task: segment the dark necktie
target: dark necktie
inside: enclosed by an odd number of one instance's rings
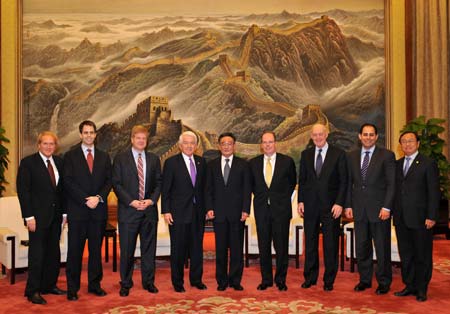
[[[411,157],[406,157],[405,160],[406,160],[405,165],[403,171],[404,176],[406,176],[406,175],[408,172],[410,165],[410,163]]]
[[[227,158],[225,159],[226,163],[224,167],[224,171],[223,176],[225,185],[226,185],[229,177],[230,171],[229,159]]]
[[[370,151],[366,151],[365,154],[361,168],[361,175],[363,180],[365,180],[365,176],[366,177],[369,165],[369,161],[370,161],[369,157]]]
[[[323,165],[323,161],[321,153],[322,153],[322,149],[319,149],[318,152],[316,160],[316,175],[319,176],[320,176],[321,170]]]
[[[53,187],[56,187],[56,179],[53,167],[49,159],[47,159],[47,169],[49,173],[51,181]]]
[[[139,200],[143,200],[145,195],[144,178],[143,164],[143,160],[141,156],[141,153],[139,153],[138,156],[138,169],[139,187]]]
[[[86,157],[88,166],[91,173],[93,172],[93,165],[94,161],[93,156],[91,152],[91,149],[88,148],[87,151],[88,152]]]

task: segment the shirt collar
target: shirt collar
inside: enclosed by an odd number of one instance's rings
[[[369,149],[365,149],[363,146],[361,149],[361,155],[364,155],[366,151],[370,152],[370,155],[372,155],[375,149],[376,145],[373,146]]]
[[[49,160],[52,162],[53,162],[53,156],[47,157],[44,155],[39,151],[39,154],[41,158],[44,162],[46,165],[48,159]]]
[[[85,144],[81,144],[81,149],[82,147],[83,152],[87,153],[87,149],[91,149],[91,153],[95,152],[94,151],[94,147],[95,149],[94,145],[90,147],[86,146]]]
[[[405,161],[407,157],[411,158],[410,159],[410,161],[411,163],[414,159],[415,161],[415,159],[419,153],[419,151],[417,151],[411,155],[410,156],[405,156]]]
[[[221,154],[221,159],[224,164],[226,161],[225,159],[229,159],[229,163],[231,164],[234,155],[228,156],[230,157],[226,157],[222,155]]]

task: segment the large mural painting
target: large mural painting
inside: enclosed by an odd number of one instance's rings
[[[98,145],[113,155],[128,146],[131,126],[138,123],[148,126],[150,133],[149,149],[164,158],[178,152],[176,143],[182,130],[192,130],[198,134],[200,141],[199,154],[216,149],[217,136],[222,132],[229,131],[237,134],[239,154],[247,158],[259,153],[259,139],[262,130],[275,130],[279,149],[297,159],[301,151],[308,142],[310,126],[318,121],[328,124],[331,132],[329,140],[347,150],[356,144],[358,126],[366,121],[378,124],[383,142],[385,129],[385,47],[384,4],[383,0],[363,1],[365,8],[355,7],[360,1],[338,1],[332,8],[319,5],[306,11],[302,4],[310,1],[278,1],[277,8],[263,4],[269,1],[229,1],[217,8],[214,0],[182,1],[105,1],[103,10],[86,1],[84,8],[65,8],[71,1],[49,1],[29,0],[23,2],[22,37],[23,96],[22,100],[23,154],[27,155],[35,149],[35,138],[40,131],[50,129],[60,136],[62,153],[78,142],[78,124],[85,119],[92,119],[98,126]],[[129,10],[118,12],[113,8],[125,5]],[[198,8],[190,8],[193,2]]]

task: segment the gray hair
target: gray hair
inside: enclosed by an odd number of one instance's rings
[[[187,136],[191,137],[195,139],[195,144],[199,143],[198,142],[198,139],[196,134],[194,132],[190,131],[186,131],[182,133],[179,137],[179,144],[181,144],[183,140],[183,137]]]

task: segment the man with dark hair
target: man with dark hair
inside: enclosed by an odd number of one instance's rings
[[[132,127],[131,138],[132,147],[117,155],[114,160],[113,173],[113,182],[114,190],[119,200],[118,215],[120,243],[120,271],[121,281],[120,296],[125,297],[129,295],[129,291],[133,284],[132,278],[137,237],[139,236],[142,262],[141,264],[142,286],[151,293],[159,293],[154,283],[155,277],[155,265],[158,219],[158,213],[157,202],[160,195],[161,185],[161,167],[159,158],[154,154],[146,151],[148,135],[148,129],[140,125]]]
[[[219,136],[219,148],[221,153],[220,157],[211,161],[208,165],[208,170],[206,190],[206,199],[207,217],[214,220],[214,225],[216,249],[216,278],[218,285],[217,290],[223,291],[229,286],[239,291],[243,289],[241,282],[243,271],[243,250],[244,228],[245,221],[250,212],[251,193],[250,176],[248,165],[246,161],[234,155],[235,149],[235,136],[231,133],[224,133]],[[228,270],[228,248],[230,251],[229,273]]]
[[[405,156],[396,162],[396,187],[395,208],[393,213],[401,264],[402,281],[405,285],[404,289],[394,293],[397,297],[416,295],[416,300],[420,302],[426,301],[428,285],[431,279],[433,264],[432,259],[433,237],[433,228],[436,222],[440,199],[439,172],[435,161],[418,152],[420,143],[417,134],[413,132],[405,132],[398,138]]]
[[[64,172],[65,192],[67,200],[68,224],[69,228],[68,235],[68,250],[66,270],[67,282],[67,298],[71,301],[78,300],[78,292],[80,288],[80,282],[83,252],[87,239],[89,252],[88,267],[88,292],[98,296],[105,296],[106,292],[101,287],[101,281],[103,276],[101,254],[101,250],[107,219],[107,198],[111,188],[111,161],[109,155],[95,147],[96,127],[94,122],[87,120],[80,123],[79,127],[81,144],[64,155]]]
[[[391,151],[377,146],[378,133],[375,125],[368,123],[361,125],[359,137],[363,148],[349,152],[347,160],[349,176],[345,213],[348,218],[354,218],[356,245],[356,254],[360,279],[359,283],[354,287],[354,291],[362,291],[371,287],[373,268],[373,253],[372,240],[375,247],[377,261],[376,278],[379,283],[375,293],[379,295],[385,294],[389,291],[392,280],[391,255],[391,210],[394,204],[395,186],[395,156]]]
[[[276,152],[276,140],[274,132],[270,131],[264,131],[261,137],[261,147],[264,153],[254,158],[249,162],[252,178],[252,189],[254,196],[253,202],[257,231],[262,281],[257,288],[259,290],[265,290],[273,285],[273,280],[280,291],[287,291],[286,279],[288,267],[288,254],[290,221],[292,217],[292,206],[291,197],[296,185],[296,173],[294,161],[288,156]],[[272,261],[272,251],[271,253],[272,241],[276,254],[276,270],[275,275],[273,278]]]
[[[67,293],[56,286],[60,267],[60,247],[59,243],[61,231],[61,224],[66,222],[63,216],[65,212],[62,189],[63,163],[62,159],[54,155],[57,148],[58,140],[54,133],[47,131],[39,134],[37,146],[38,152],[22,159],[18,170],[17,181],[17,191],[23,217],[29,233],[28,262],[28,277],[25,290],[25,295],[29,301],[35,304],[44,304],[48,303],[40,294],[49,294],[62,295]]]

